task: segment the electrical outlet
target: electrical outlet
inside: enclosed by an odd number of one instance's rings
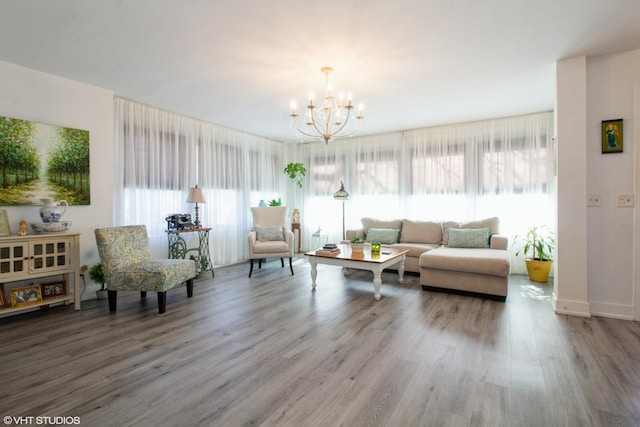
[[[616,206],[619,207],[633,207],[635,204],[635,197],[633,193],[619,193],[621,194],[617,194],[616,202]]]
[[[590,207],[601,207],[602,205],[602,196],[599,194],[589,194],[587,200],[587,206]]]

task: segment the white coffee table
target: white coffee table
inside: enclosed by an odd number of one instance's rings
[[[374,275],[373,283],[375,292],[374,299],[381,300],[380,290],[382,282],[381,275],[384,269],[394,265],[398,264],[399,283],[403,283],[404,269],[404,263],[408,250],[401,250],[390,248],[383,248],[379,255],[371,255],[370,244],[365,247],[364,252],[360,254],[356,253],[352,254],[350,245],[346,244],[339,244],[340,253],[335,255],[330,255],[318,254],[314,251],[305,253],[311,266],[312,290],[316,289],[317,264],[322,264],[339,266],[345,269],[351,268],[372,271]]]

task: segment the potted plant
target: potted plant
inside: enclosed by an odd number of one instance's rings
[[[355,253],[363,253],[364,248],[366,241],[358,235],[357,235],[351,239],[350,243],[352,254]]]
[[[273,199],[269,201],[268,206],[270,207],[274,207],[281,206],[282,203],[281,198],[277,198],[279,199]]]
[[[290,163],[285,167],[284,172],[293,182],[296,185],[300,188],[304,187],[303,186],[303,181],[307,171],[303,163]]]
[[[95,263],[89,270],[89,275],[90,279],[96,283],[101,285],[101,289],[96,291],[96,297],[99,299],[107,299],[107,291],[105,287],[106,280],[103,268],[101,263]]]
[[[525,257],[525,262],[528,274],[530,280],[538,282],[546,282],[553,262],[553,253],[555,246],[554,232],[548,227],[543,225],[541,226],[532,226],[523,237],[515,236],[513,244],[520,246],[516,253],[516,257],[522,252]]]

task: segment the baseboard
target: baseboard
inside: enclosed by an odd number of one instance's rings
[[[599,302],[590,302],[591,315],[597,316],[613,318],[624,320],[635,320],[635,307],[631,305],[616,304],[604,302]]]
[[[506,296],[493,295],[454,289],[435,287],[426,285],[422,285],[422,289],[425,291],[429,291],[447,293],[466,296],[474,297],[478,298],[489,299],[501,302],[506,302]]]
[[[554,312],[557,314],[563,314],[579,316],[584,317],[591,317],[590,307],[588,302],[579,301],[563,300],[558,299],[555,293],[553,295],[552,301]]]

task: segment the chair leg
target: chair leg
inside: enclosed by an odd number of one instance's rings
[[[107,295],[108,293],[108,299],[109,311],[112,312],[116,312],[117,302],[117,291],[113,290],[108,290]]]
[[[251,277],[253,269],[254,260],[252,259],[250,259],[250,267],[249,278]]]
[[[189,279],[188,279],[186,283],[187,293],[188,298],[191,298],[193,295],[193,278]]]
[[[289,263],[292,276],[293,275],[294,275],[292,264],[292,257],[289,257]]]
[[[161,314],[165,313],[166,309],[166,291],[164,292],[157,292],[158,306],[159,314]]]
[[[141,299],[146,299],[147,293],[146,291],[140,291],[140,295]]]
[[[281,267],[284,268],[284,260],[285,259],[281,258]]]
[[[258,268],[261,269],[262,259],[259,259],[258,262]]]

